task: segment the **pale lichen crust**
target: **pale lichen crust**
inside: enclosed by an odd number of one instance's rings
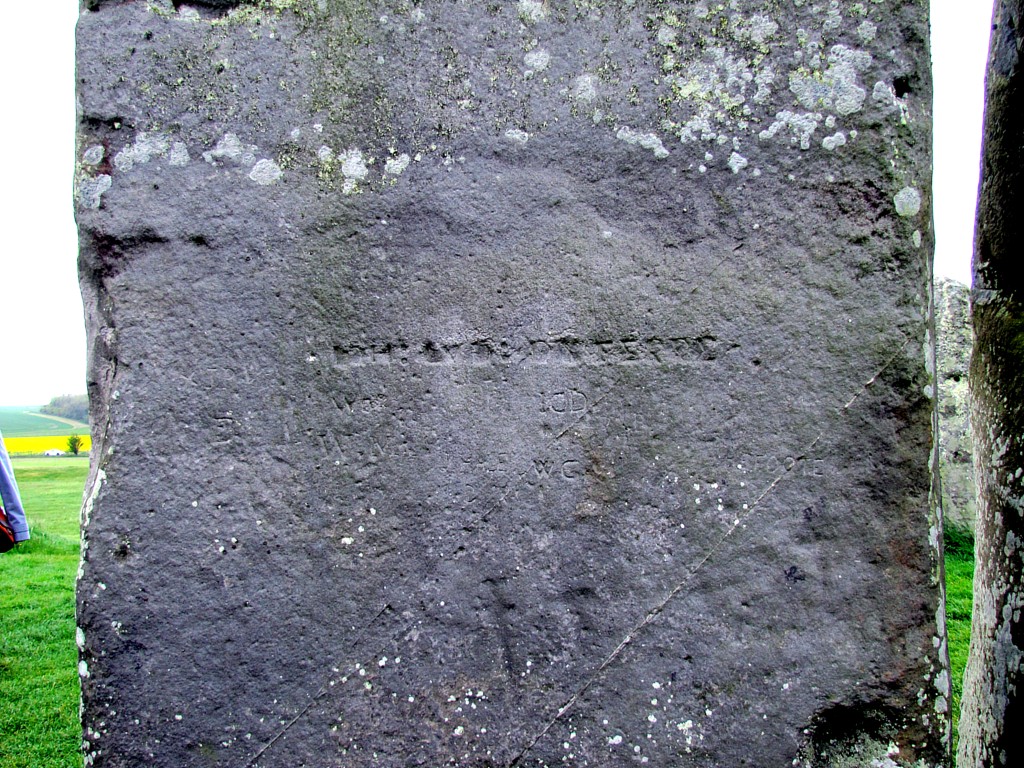
[[[915,73],[888,45],[894,26],[881,2],[796,3],[789,10],[754,0],[679,2],[545,2],[530,0],[488,6],[483,37],[521,48],[518,60],[504,60],[488,46],[476,49],[440,45],[435,31],[465,12],[448,5],[394,0],[371,5],[350,0],[263,0],[233,4],[217,14],[202,14],[186,5],[177,9],[167,0],[149,0],[150,25],[171,39],[183,26],[200,35],[209,60],[181,58],[179,75],[130,85],[131,101],[151,122],[104,144],[84,129],[77,196],[81,207],[96,209],[121,174],[133,174],[151,162],[181,170],[201,159],[268,190],[307,174],[346,196],[386,188],[406,176],[414,184],[416,164],[453,164],[463,141],[490,133],[496,143],[521,148],[547,133],[569,130],[596,131],[633,147],[638,156],[670,164],[676,174],[724,171],[738,183],[755,183],[763,174],[833,178],[827,157],[867,151],[888,163],[895,212],[908,220],[907,239],[929,225],[920,216],[927,174],[907,159],[918,123],[927,124],[927,95],[906,88]],[[286,48],[301,68],[293,79],[280,78],[277,88],[291,118],[239,102],[238,66],[230,51]],[[183,129],[171,119],[160,119],[169,98],[203,99],[189,107],[222,116],[220,134]],[[410,68],[420,71],[417,89],[397,86]],[[291,121],[279,136],[269,129],[253,136],[253,127]],[[792,150],[783,163],[767,160],[779,155],[778,143]],[[101,150],[114,159],[112,168],[100,167]]]

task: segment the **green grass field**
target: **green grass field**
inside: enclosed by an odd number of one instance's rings
[[[83,423],[65,419],[56,418],[39,413],[39,407],[15,407],[5,406],[0,408],[0,432],[6,437],[28,437],[52,435],[61,435],[76,431],[83,434],[88,434],[90,425]]]
[[[79,698],[74,609],[74,581],[79,559],[78,514],[88,467],[88,458],[14,459],[13,463],[32,531],[32,539],[14,551],[0,556],[0,673],[0,768],[70,768],[83,765],[80,755]]]
[[[954,756],[962,692],[963,675],[966,664],[971,628],[974,563],[974,543],[972,534],[961,530],[953,529],[946,532],[945,541],[945,561],[947,598],[947,626],[953,695],[952,700],[954,747]]]

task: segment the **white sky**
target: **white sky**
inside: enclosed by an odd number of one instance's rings
[[[76,265],[76,237],[72,204],[72,182],[74,162],[74,29],[78,0],[41,0],[35,3],[16,3],[5,9],[0,31],[0,103],[4,104],[5,119],[0,122],[0,142],[6,161],[0,213],[6,247],[0,254],[0,361],[0,405],[40,405],[59,394],[85,392],[85,341]],[[983,80],[991,12],[990,0],[932,0],[935,124],[934,214],[936,227],[936,274],[969,282],[983,99]]]

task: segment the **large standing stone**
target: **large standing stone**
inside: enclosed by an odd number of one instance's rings
[[[924,2],[484,2],[312,0],[182,3],[94,1],[79,24],[81,270],[90,324],[95,447],[79,602],[87,756],[94,766],[398,766],[683,765],[704,766],[939,765],[945,759],[948,684],[930,464],[934,459],[930,327],[929,83]]]
[[[968,377],[973,341],[969,309],[970,287],[956,281],[945,279],[935,282],[936,368],[940,430],[940,464],[943,514],[946,525],[969,531],[974,531],[976,515],[976,487],[974,479]]]
[[[999,0],[996,4],[988,69],[982,170],[974,260],[974,288],[972,296],[974,347],[971,365],[972,418],[978,500],[971,648],[965,672],[957,764],[962,768],[1021,765],[1024,761],[1019,725],[1024,721],[1024,585],[1024,302],[1024,279],[1021,272],[1020,244],[1024,235],[1024,75],[1020,59],[1024,5],[1023,0]]]

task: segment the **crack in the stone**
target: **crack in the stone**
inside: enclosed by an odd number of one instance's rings
[[[737,529],[753,515],[754,511],[799,464],[828,433],[824,428],[804,447],[791,465],[783,468],[772,481],[743,513],[737,516],[725,532],[689,570],[682,580],[678,583],[653,607],[633,627],[596,669],[559,708],[543,727],[520,751],[508,764],[506,768],[517,768],[532,750],[599,680],[605,671],[613,664],[644,628],[651,624],[686,587],[697,573],[725,544]],[[836,413],[840,416],[850,408],[903,353],[910,341],[906,339],[894,355],[869,379],[860,388]]]

